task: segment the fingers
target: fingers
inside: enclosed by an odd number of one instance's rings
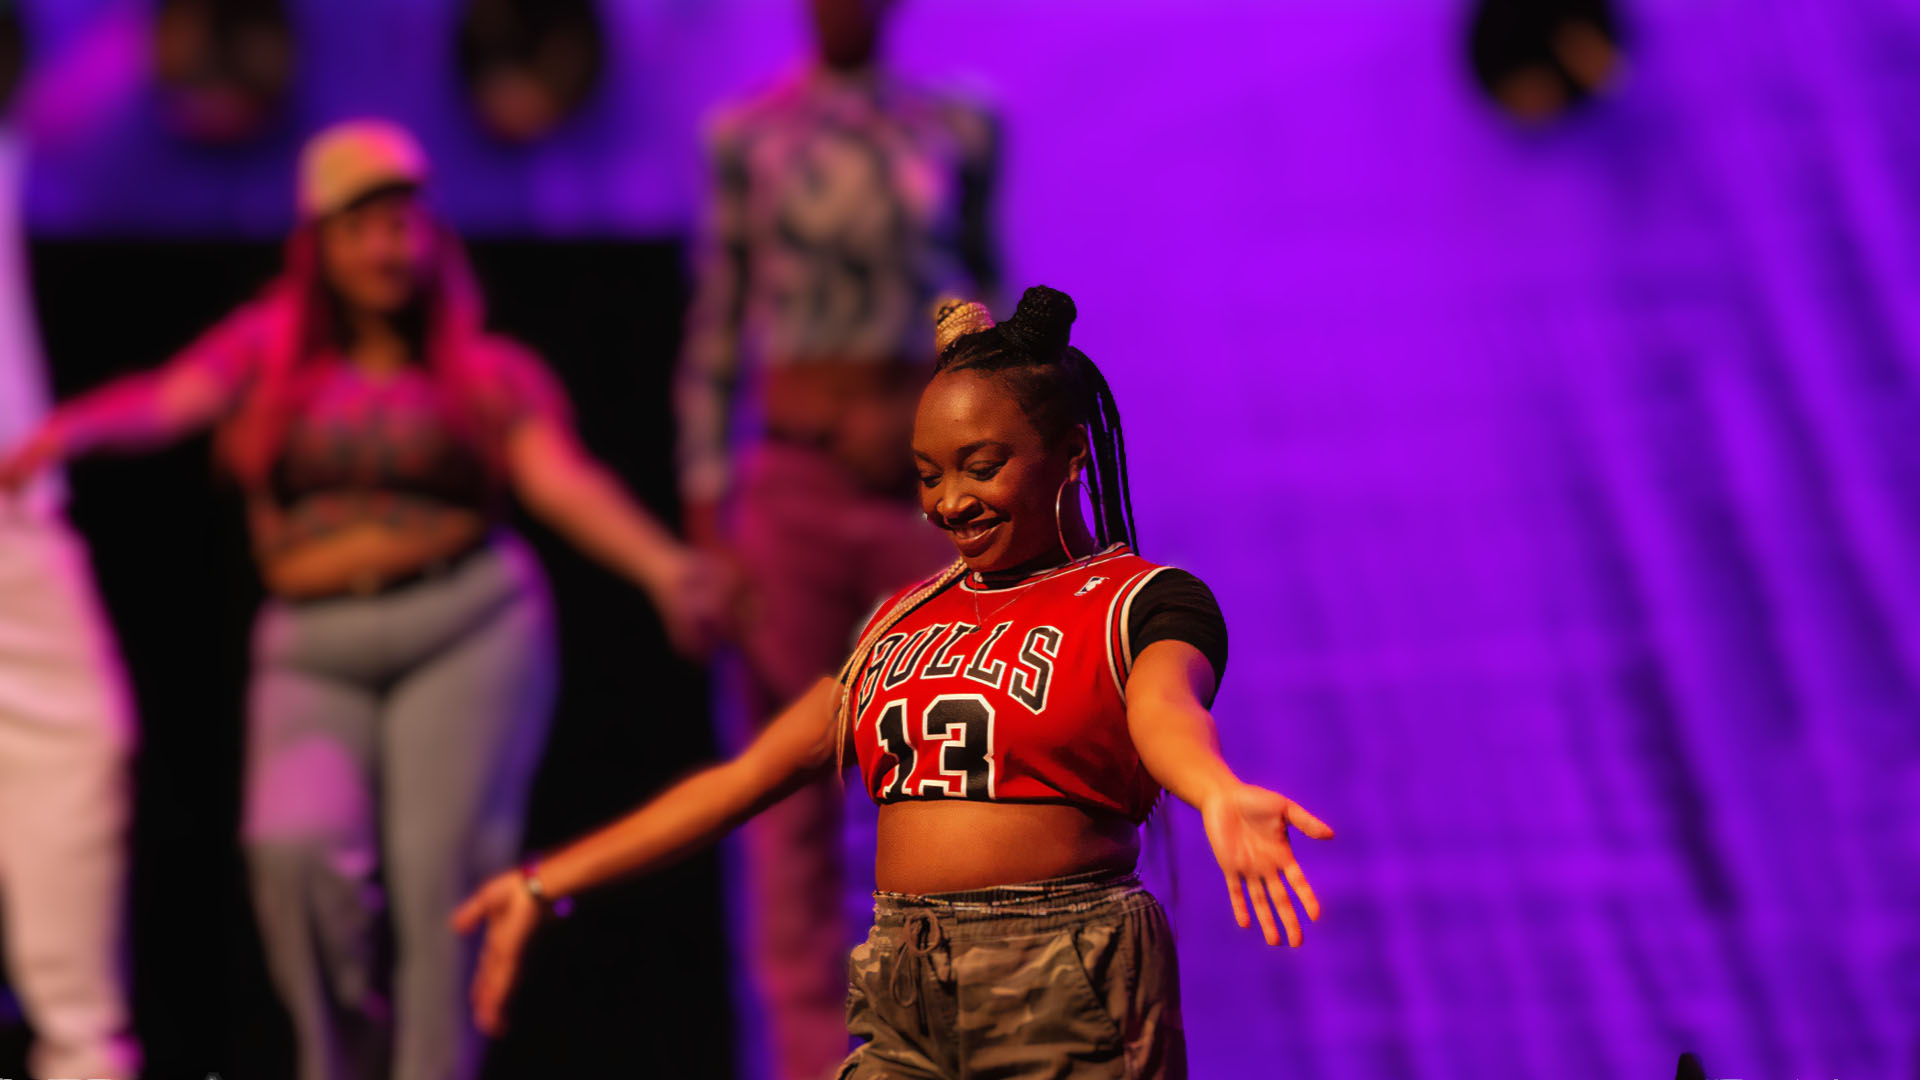
[[[458,934],[467,934],[478,928],[485,916],[488,906],[488,890],[484,888],[469,897],[457,908],[452,917],[452,927]]]
[[[490,969],[483,967],[474,977],[472,993],[472,1007],[475,1026],[484,1034],[490,1037],[498,1037],[503,1033],[502,1004],[504,996],[499,987],[498,980],[491,975]]]
[[[1289,856],[1282,864],[1282,870],[1288,883],[1299,898],[1302,907],[1311,921],[1319,921],[1321,909],[1320,904],[1303,871],[1297,862]]]
[[[1270,871],[1258,876],[1227,873],[1225,877],[1236,924],[1244,929],[1257,921],[1267,945],[1278,946],[1284,939],[1290,946],[1299,947],[1304,941],[1303,929],[1293,905],[1293,900],[1280,873]],[[1286,878],[1301,895],[1301,904],[1310,919],[1318,920],[1319,905],[1298,866],[1289,859],[1285,870]]]
[[[1253,910],[1261,929],[1263,936],[1268,944],[1277,946],[1281,940],[1281,931],[1275,920],[1273,901],[1266,895],[1266,889],[1259,878],[1247,878],[1247,890],[1253,903]]]
[[[1286,821],[1310,837],[1321,840],[1331,839],[1334,835],[1332,828],[1321,821],[1296,802],[1289,800],[1283,816]]]
[[[700,661],[706,659],[717,647],[723,636],[716,626],[702,622],[690,621],[669,622],[669,641],[675,652],[687,660]]]
[[[473,1001],[476,1024],[489,1036],[496,1036],[504,1030],[504,1007],[516,977],[522,941],[502,924],[496,923],[489,935],[474,982]]]
[[[685,658],[695,660],[701,659],[707,650],[708,632],[702,624],[702,616],[697,612],[682,608],[668,608],[661,611],[662,619],[671,646],[677,654]]]
[[[1226,872],[1225,879],[1236,923],[1242,930],[1250,926],[1251,918],[1243,891],[1240,877],[1232,872]]]
[[[670,643],[677,653],[690,659],[702,659],[713,651],[725,637],[729,629],[731,599],[716,583],[690,577],[684,579],[667,595],[657,600],[656,604],[667,631]]]
[[[1270,872],[1261,877],[1263,888],[1285,931],[1286,939],[1290,947],[1297,947],[1303,942],[1303,935],[1298,916],[1294,909],[1291,897],[1277,875]],[[1279,944],[1270,937],[1269,944]]]
[[[480,898],[476,895],[465,900],[455,911],[449,921],[455,933],[464,935],[470,932],[478,925],[483,909],[480,904]]]
[[[503,875],[490,880],[476,890],[457,908],[452,917],[453,928],[459,933],[469,933],[480,927],[490,912],[502,909],[501,901],[511,898],[502,894]],[[515,881],[508,884],[512,887],[518,887]]]
[[[470,983],[469,995],[474,1024],[483,1032],[489,1035],[494,1034],[495,1011],[492,1005],[492,975],[494,963],[490,949],[484,946]]]
[[[42,436],[36,436],[23,445],[12,448],[12,452],[0,458],[0,489],[10,493],[15,493],[22,489],[56,457],[52,444]]]

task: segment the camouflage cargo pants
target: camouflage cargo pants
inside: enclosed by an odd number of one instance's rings
[[[876,893],[875,923],[867,941],[852,953],[847,1009],[848,1030],[863,1043],[842,1064],[838,1080],[1120,1080],[1185,1080],[1186,1064],[1176,964],[1169,923],[1162,908],[1132,875],[1100,874],[970,892],[917,896]]]

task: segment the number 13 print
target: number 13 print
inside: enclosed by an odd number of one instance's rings
[[[995,798],[994,709],[981,694],[961,693],[936,696],[923,712],[919,746],[909,737],[907,704],[902,698],[890,702],[883,708],[875,730],[882,749],[895,758],[897,763],[885,782],[882,802],[909,798],[959,798],[988,801]],[[914,773],[921,751],[935,754],[932,773],[915,780]]]

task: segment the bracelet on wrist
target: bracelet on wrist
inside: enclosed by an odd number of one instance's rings
[[[529,858],[520,865],[519,872],[522,886],[543,913],[562,918],[571,912],[572,905],[571,898],[555,897],[548,892],[539,875],[540,863],[537,858]]]

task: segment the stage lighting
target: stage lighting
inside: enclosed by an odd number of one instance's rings
[[[596,85],[604,62],[605,44],[600,17],[592,0],[469,0],[460,24],[457,53],[459,72],[481,122],[491,133],[510,142],[527,143],[545,136],[579,109]]]
[[[1556,119],[1572,107],[1613,87],[1624,70],[1617,15],[1609,0],[1478,0],[1471,23],[1469,53],[1476,80],[1498,105],[1523,124],[1538,125]]]
[[[197,142],[234,143],[254,135],[268,123],[292,81],[294,62],[293,34],[283,0],[159,0],[154,33],[155,66],[165,119],[176,132]]]

